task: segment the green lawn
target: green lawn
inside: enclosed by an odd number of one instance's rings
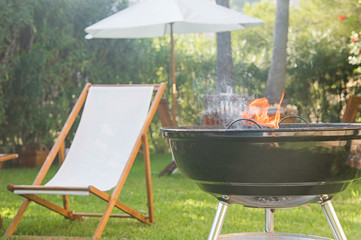
[[[158,174],[171,159],[169,154],[151,155],[152,171],[152,178],[156,224],[149,226],[132,219],[110,219],[102,236],[103,239],[189,239],[206,239],[210,229],[217,205],[217,200],[209,194],[203,192],[192,182],[186,179],[179,173],[159,178]],[[17,235],[35,235],[84,236],[91,237],[96,228],[99,218],[87,218],[82,222],[75,222],[68,220],[36,204],[31,204],[15,233]],[[278,210],[275,214],[275,231],[307,234],[333,238],[332,233],[320,206],[316,204],[309,205],[297,208]],[[347,191],[340,194],[333,201],[335,209],[347,235],[349,240],[356,240],[361,239],[361,182],[356,182]],[[2,169],[0,173],[0,211],[4,224],[4,228],[0,230],[0,236],[2,236],[22,201],[22,198],[6,190],[6,185],[10,183],[17,184],[31,184],[39,168],[31,169]],[[263,232],[264,216],[264,210],[258,209],[246,208],[240,205],[230,205],[221,234],[241,232]],[[144,175],[143,158],[138,158],[135,163],[121,194],[120,200],[133,208],[146,210],[146,195]],[[74,212],[102,212],[106,206],[104,202],[95,197],[77,197],[71,196],[70,205]],[[57,196],[48,197],[61,204],[61,198]],[[56,167],[51,169],[51,173],[56,172]]]

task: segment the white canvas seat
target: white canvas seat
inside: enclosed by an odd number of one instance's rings
[[[7,189],[26,198],[17,215],[6,231],[5,236],[12,235],[30,201],[34,201],[71,219],[76,220],[80,219],[84,216],[94,216],[95,214],[77,214],[70,211],[69,206],[60,207],[36,195],[39,194],[80,195],[95,195],[108,202],[107,208],[103,214],[96,214],[103,218],[92,238],[99,239],[114,206],[126,212],[128,215],[148,224],[154,221],[150,179],[149,152],[146,132],[154,115],[166,84],[154,85],[134,85],[120,86],[114,85],[110,86],[106,85],[92,86],[88,84],[83,91],[56,142],[33,184],[34,185],[9,185]],[[147,173],[146,175],[148,195],[149,216],[144,216],[117,200],[118,196],[142,142]],[[62,148],[62,144],[84,101],[85,101],[82,115],[74,138],[69,151],[60,168],[51,180],[44,185],[40,185],[56,155]],[[113,189],[112,196],[104,192]],[[153,90],[157,92],[152,100]]]

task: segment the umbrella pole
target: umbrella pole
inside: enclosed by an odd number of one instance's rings
[[[174,48],[173,29],[173,23],[170,23],[170,27],[171,45],[171,69],[172,87],[172,117],[173,123],[175,126],[176,122],[176,88],[175,69],[175,63],[174,52]]]

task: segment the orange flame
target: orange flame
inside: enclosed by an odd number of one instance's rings
[[[242,112],[241,114],[242,118],[245,118],[250,119],[255,121],[260,125],[278,129],[279,128],[278,123],[280,120],[280,112],[281,104],[283,100],[284,96],[284,90],[278,106],[277,110],[275,115],[269,115],[268,112],[270,106],[268,100],[265,98],[259,98],[254,100],[250,103],[248,105],[248,111],[246,112]]]

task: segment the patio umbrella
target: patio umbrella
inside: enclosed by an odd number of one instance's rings
[[[241,13],[216,4],[207,0],[144,0],[106,18],[86,28],[85,32],[89,33],[86,37],[87,39],[96,38],[146,38],[162,36],[169,33],[171,37],[171,67],[172,88],[173,92],[172,99],[172,109],[173,121],[175,124],[176,107],[175,103],[176,93],[175,67],[174,54],[174,46],[173,33],[188,33],[219,32],[237,30],[262,24],[262,20],[245,15]]]

